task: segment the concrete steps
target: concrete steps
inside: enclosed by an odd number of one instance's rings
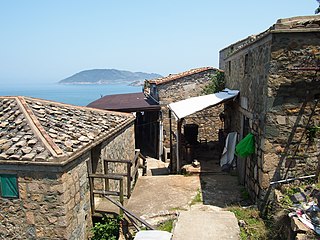
[[[217,207],[212,207],[204,205],[197,206],[193,206],[190,211],[181,211],[173,231],[173,236],[172,240],[195,240],[193,239],[202,240],[219,240],[236,239],[240,239],[239,236],[240,231],[237,220],[235,216],[232,212],[222,210]]]
[[[169,163],[166,163],[164,162],[153,158],[147,157],[147,176],[167,175],[169,174],[169,170],[168,167]]]

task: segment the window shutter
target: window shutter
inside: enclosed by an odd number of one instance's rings
[[[1,197],[10,198],[18,198],[18,192],[17,179],[16,175],[2,174],[0,175],[1,193]]]

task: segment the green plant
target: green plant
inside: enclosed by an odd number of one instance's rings
[[[190,204],[191,205],[189,206],[194,205],[197,203],[201,203],[202,202],[202,198],[200,189],[198,189],[197,193],[193,199],[192,200]]]
[[[241,191],[241,196],[242,200],[250,200],[250,196],[248,191],[244,188],[242,188]]]
[[[267,228],[262,218],[260,218],[260,214],[258,210],[255,208],[244,208],[240,206],[233,206],[226,209],[234,213],[238,220],[240,220],[244,223],[240,226],[240,237],[242,240],[255,239],[268,239],[267,232],[268,234]]]
[[[167,220],[161,223],[157,228],[159,230],[170,232],[172,231],[173,227],[174,219],[170,219],[168,220]]]
[[[184,207],[178,206],[180,207],[174,207],[169,210],[173,211],[187,211],[188,209]]]
[[[311,125],[313,126],[308,126],[306,129],[306,136],[309,141],[310,142],[314,142],[314,138],[315,139],[318,132],[320,132],[320,128],[319,126]]]
[[[224,72],[222,72],[218,71],[211,79],[211,82],[203,89],[202,93],[206,95],[209,94],[215,93],[221,91],[225,88],[225,77]]]
[[[122,217],[119,216],[115,217],[109,217],[105,215],[104,215],[101,222],[99,222],[95,223],[93,228],[91,230],[93,234],[92,240],[116,240],[119,238],[119,234],[120,224]]]

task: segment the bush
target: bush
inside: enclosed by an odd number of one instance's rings
[[[99,222],[95,223],[93,228],[91,230],[93,234],[92,240],[116,240],[120,237],[119,236],[120,223],[122,219],[120,216],[114,217],[109,217],[105,215],[102,218],[101,222]]]
[[[212,94],[223,90],[225,87],[225,77],[224,72],[222,72],[218,71],[211,79],[211,81],[208,86],[207,86],[203,89],[202,93],[206,95],[208,94]]]

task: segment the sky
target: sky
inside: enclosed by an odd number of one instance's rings
[[[192,68],[208,66],[219,67],[219,50],[250,35],[259,33],[267,29],[275,23],[277,19],[295,16],[313,15],[318,5],[317,0],[270,0],[266,1],[248,0],[244,1],[188,0],[160,0],[156,1],[146,0],[38,0],[0,0],[0,82],[13,81],[24,83],[39,81],[58,81],[83,70],[113,68],[132,71],[154,72],[163,75],[185,71]]]

